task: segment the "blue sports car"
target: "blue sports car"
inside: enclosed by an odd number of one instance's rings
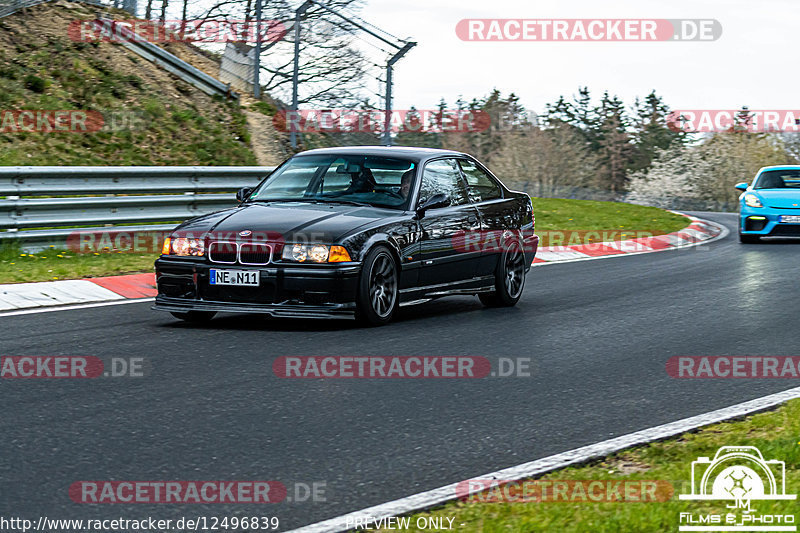
[[[756,243],[764,236],[787,237],[800,237],[800,165],[763,167],[759,170],[752,184],[738,183],[735,187],[743,192],[740,197],[740,212],[739,235],[741,243]]]

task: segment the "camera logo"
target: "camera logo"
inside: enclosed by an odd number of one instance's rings
[[[726,506],[729,511],[725,514],[708,514],[680,513],[680,531],[796,531],[795,515],[758,515],[750,503],[755,500],[796,500],[796,494],[786,494],[785,477],[785,462],[775,459],[765,460],[759,449],[753,446],[722,446],[711,460],[707,457],[700,457],[691,464],[691,493],[678,495],[680,500],[728,501]]]

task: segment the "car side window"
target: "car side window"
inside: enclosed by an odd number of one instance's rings
[[[473,202],[478,202],[502,198],[502,190],[495,180],[473,162],[465,159],[459,159],[459,163],[466,179],[469,190],[469,196]]]
[[[429,162],[425,167],[422,179],[420,194],[418,205],[420,205],[436,194],[443,193],[449,195],[451,199],[451,206],[462,205],[468,203],[468,195],[467,190],[458,168],[456,161],[453,159],[443,159]]]

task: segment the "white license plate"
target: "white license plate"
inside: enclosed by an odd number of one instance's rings
[[[228,270],[210,269],[210,285],[253,286],[259,286],[259,271],[255,270]]]
[[[781,218],[780,222],[783,223],[796,224],[800,224],[800,216],[796,215],[782,215]]]

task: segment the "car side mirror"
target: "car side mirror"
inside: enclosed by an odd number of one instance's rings
[[[742,182],[737,184],[736,183],[735,188],[738,190],[743,191],[747,190],[748,186],[748,183],[746,182]]]
[[[237,191],[236,196],[237,201],[242,202],[252,193],[253,189],[250,187],[244,187]]]
[[[450,198],[447,194],[439,193],[434,195],[421,204],[417,209],[417,215],[422,216],[427,210],[441,208],[450,206],[451,202]]]

